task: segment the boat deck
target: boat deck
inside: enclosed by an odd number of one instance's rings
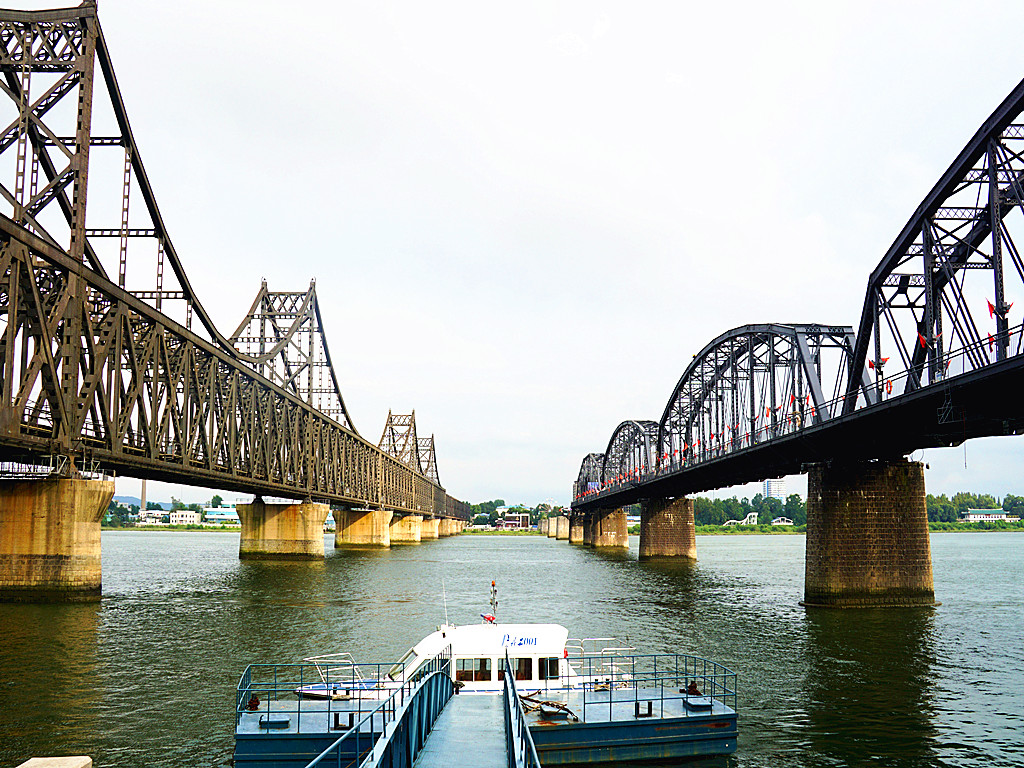
[[[602,723],[654,719],[735,716],[734,710],[717,700],[711,700],[711,708],[688,707],[686,702],[691,699],[704,700],[704,697],[691,697],[684,694],[664,695],[660,689],[623,688],[607,691],[588,690],[585,694],[578,690],[541,691],[531,697],[562,703],[578,718],[580,723]],[[526,719],[531,728],[576,723],[572,717],[546,717],[538,710],[526,711]],[[531,691],[520,691],[521,696],[531,696]],[[639,713],[637,707],[639,701]]]
[[[504,726],[504,701],[501,696],[487,695],[459,695],[452,697],[441,713],[414,764],[414,768],[446,768],[453,765],[465,765],[477,768],[504,768],[508,765],[506,741]]]
[[[350,714],[353,722],[358,722],[380,702],[374,701],[337,701],[297,699],[280,699],[269,702],[261,702],[259,709],[255,711],[245,711],[241,713],[235,730],[236,736],[274,735],[343,734],[350,726]],[[383,715],[379,713],[361,726],[360,731],[366,733],[374,732],[380,733],[383,727]]]

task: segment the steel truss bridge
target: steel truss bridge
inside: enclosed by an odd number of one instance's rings
[[[48,457],[70,457],[65,466],[97,466],[137,477],[345,505],[468,519],[468,506],[448,495],[439,482],[432,439],[417,439],[414,416],[390,419],[378,446],[357,433],[344,402],[322,326],[315,285],[298,292],[271,292],[264,282],[248,314],[229,338],[220,333],[196,296],[162,218],[131,127],[93,1],[76,8],[41,12],[0,11],[0,134],[0,459],[40,464]],[[402,421],[413,443],[395,442],[393,421]]]
[[[621,506],[649,498],[665,498],[799,472],[813,462],[891,459],[921,448],[957,445],[972,437],[1017,434],[1024,428],[1024,329],[1024,260],[1016,244],[1024,225],[1024,85],[1023,80],[987,119],[922,202],[870,276],[859,325],[787,324],[748,325],[722,333],[695,355],[672,392],[660,420],[625,421],[615,429],[604,452],[585,456],[574,486],[574,509],[584,511]]]

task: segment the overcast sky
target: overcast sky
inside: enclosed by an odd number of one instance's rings
[[[238,324],[265,276],[272,290],[302,290],[314,277],[342,391],[359,432],[376,443],[388,412],[415,409],[420,435],[435,434],[440,477],[450,494],[464,499],[567,503],[583,454],[602,451],[619,421],[659,418],[673,387],[693,354],[725,329],[752,322],[815,322],[856,325],[868,275],[934,182],[997,104],[1024,76],[1020,44],[1024,3],[944,2],[520,3],[258,2],[100,0],[100,17],[138,144],[174,243],[201,299],[226,334]],[[1024,440],[1005,438],[972,442],[964,448],[927,451],[929,491],[1023,492]],[[153,484],[150,498],[207,499],[208,491]],[[137,481],[122,480],[117,493],[137,493]],[[804,493],[804,479],[790,478],[790,488]]]

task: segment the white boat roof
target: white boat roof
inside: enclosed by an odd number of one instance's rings
[[[530,655],[562,657],[569,631],[564,627],[556,624],[482,624],[456,626],[444,625],[415,645],[413,649],[417,657],[430,657],[440,652],[446,645],[451,644],[453,656],[466,657],[503,657],[507,650],[510,657]]]

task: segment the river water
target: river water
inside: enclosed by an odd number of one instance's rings
[[[312,564],[239,562],[237,533],[107,532],[103,534],[103,601],[92,605],[0,605],[0,768],[45,754],[90,754],[98,766],[227,766],[231,752],[235,684],[247,662],[291,662],[316,653],[350,649],[362,661],[392,661],[444,619],[442,580],[452,623],[474,623],[486,608],[491,578],[499,582],[500,620],[563,623],[573,636],[615,636],[642,652],[695,652],[731,667],[739,676],[740,745],[735,756],[712,764],[739,768],[778,766],[1024,766],[1024,557],[1024,535],[1013,533],[944,533],[931,536],[938,608],[831,611],[801,609],[804,536],[698,536],[699,563],[638,563],[636,536],[628,554],[610,555],[537,536],[464,536],[383,551],[336,552],[328,536],[326,560]]]

